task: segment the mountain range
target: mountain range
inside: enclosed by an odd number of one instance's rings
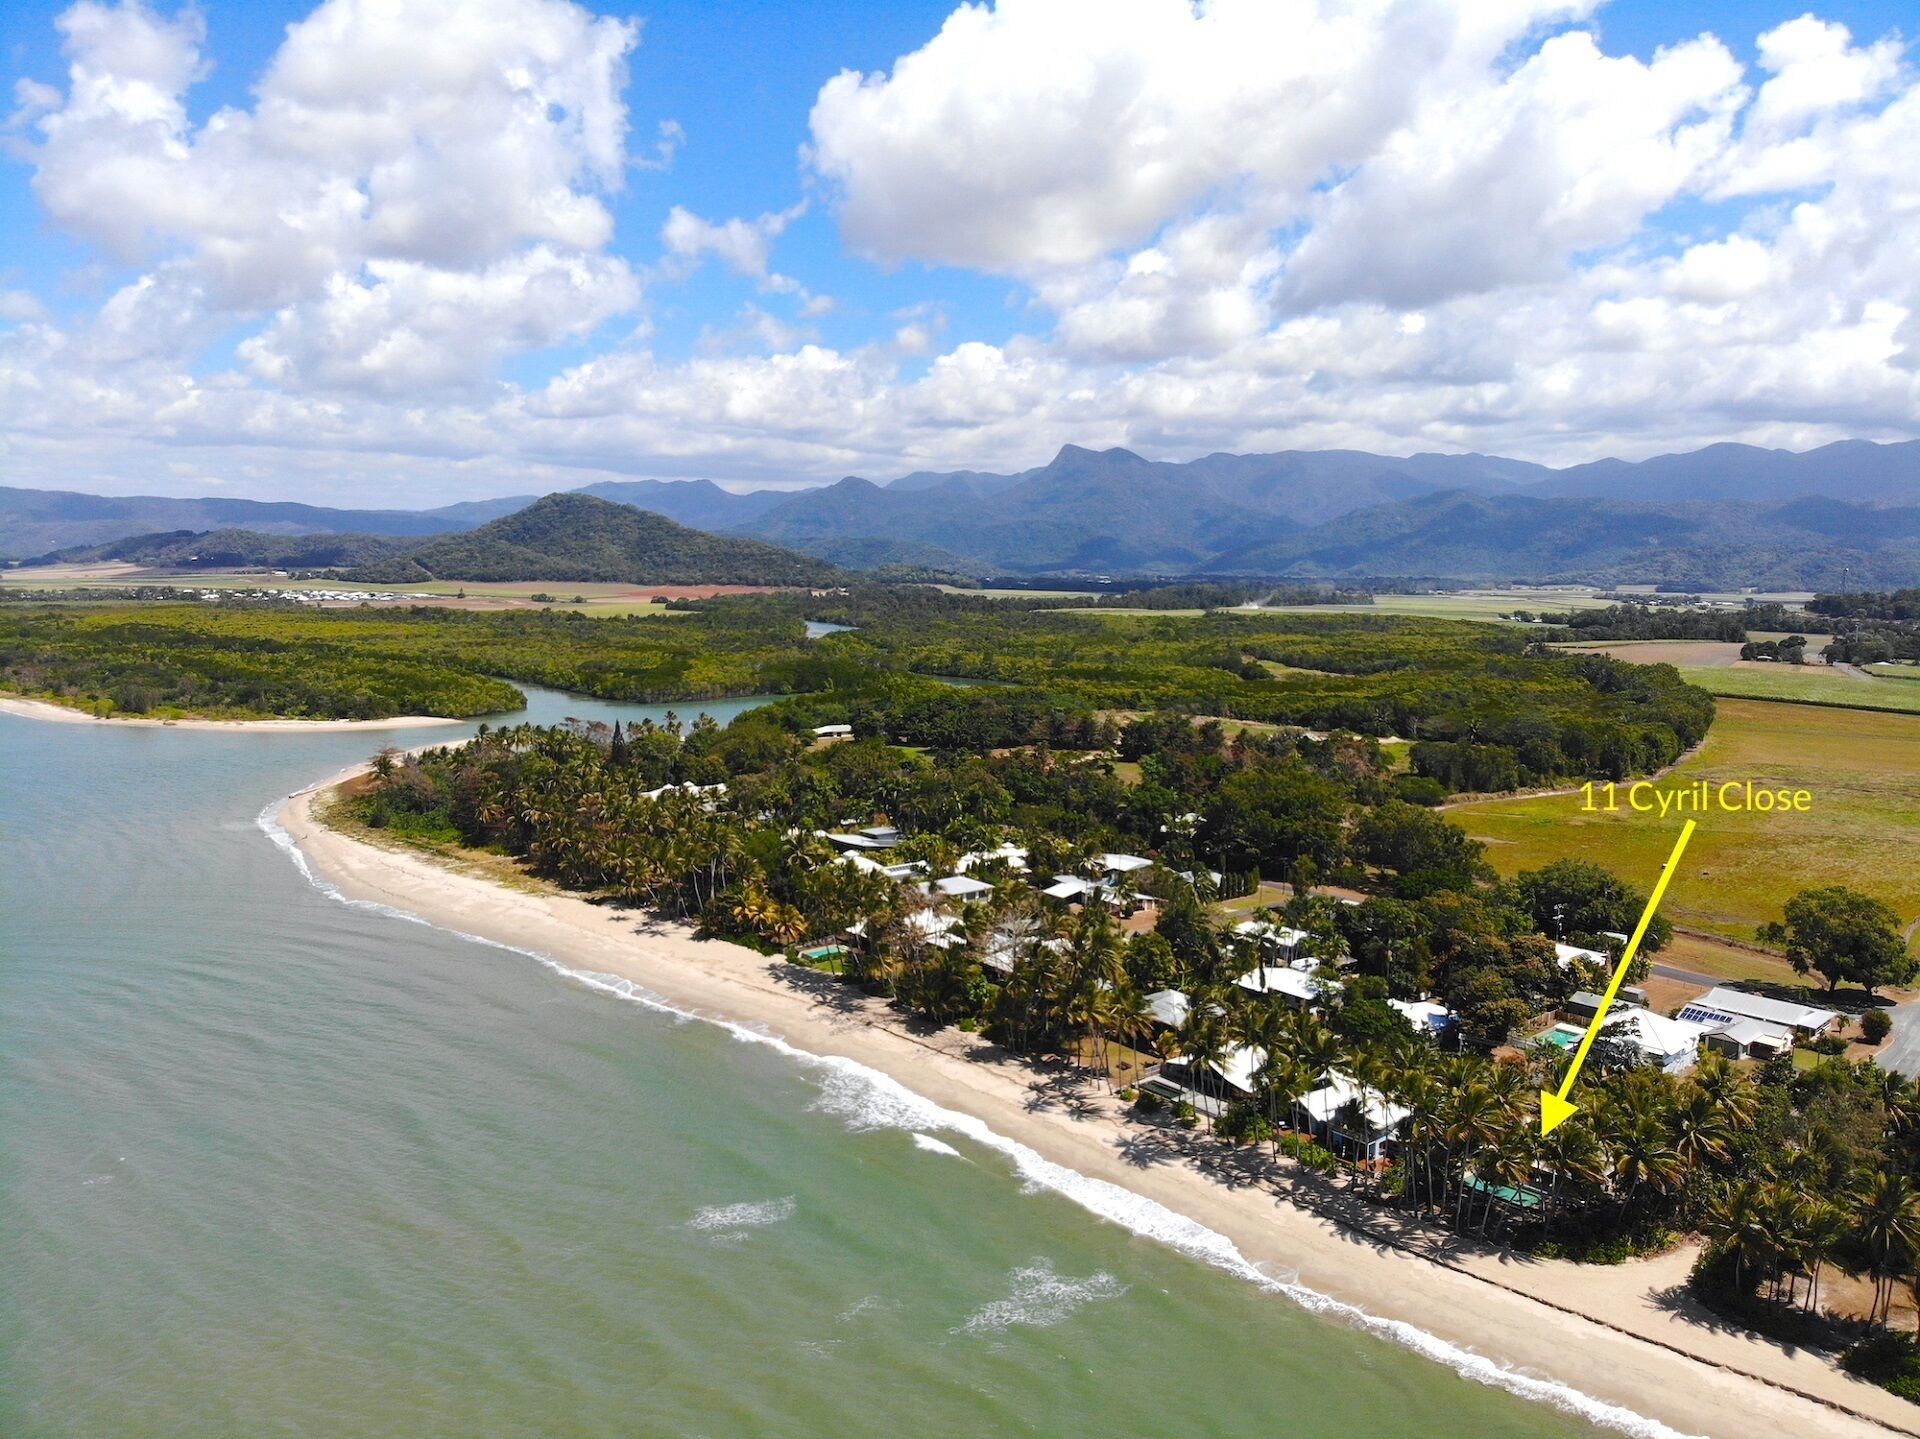
[[[1153,461],[1126,450],[1065,447],[1046,465],[1014,473],[916,472],[882,485],[854,475],[815,490],[732,492],[710,482],[608,481],[573,492],[663,516],[695,529],[775,544],[851,569],[898,563],[978,574],[1197,574],[1453,580],[1666,582],[1704,587],[1811,587],[1911,583],[1920,575],[1920,442],[1844,441],[1804,453],[1727,444],[1635,462],[1608,459],[1560,469],[1484,454],[1385,456],[1356,451],[1294,451],[1257,455],[1214,454],[1186,462]],[[99,543],[101,529],[184,529],[200,521],[287,533],[307,529],[406,535],[464,530],[530,504],[530,495],[419,511],[346,511],[238,500],[127,500],[0,489],[0,556],[34,555],[62,524],[90,529],[81,539]]]

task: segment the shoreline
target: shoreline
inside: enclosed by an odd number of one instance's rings
[[[1124,1105],[1093,1087],[1062,1095],[1064,1069],[1036,1067],[959,1030],[928,1030],[835,978],[724,941],[694,940],[691,928],[552,890],[510,888],[419,851],[382,847],[325,826],[314,806],[339,775],[269,807],[301,867],[348,899],[373,903],[527,954],[580,981],[727,1026],[740,1037],[779,1044],[805,1059],[850,1065],[897,1085],[947,1117],[930,1119],[1013,1157],[1016,1169],[1105,1217],[1422,1352],[1463,1374],[1627,1432],[1726,1435],[1772,1432],[1811,1436],[1920,1434],[1920,1409],[1804,1351],[1724,1328],[1671,1293],[1687,1279],[1693,1248],[1605,1269],[1536,1259],[1414,1230],[1391,1211],[1362,1209],[1335,1189],[1301,1189],[1294,1200],[1253,1178],[1266,1162],[1166,1127],[1126,1119]],[[1157,1208],[1158,1224],[1131,1223],[1120,1211],[1129,1199]]]
[[[222,719],[191,718],[165,719],[137,716],[97,716],[48,701],[12,694],[0,694],[0,713],[49,722],[105,725],[134,728],[167,728],[237,732],[379,731],[427,726],[460,725],[466,721],[444,717],[422,716],[400,716],[369,720],[321,719]]]

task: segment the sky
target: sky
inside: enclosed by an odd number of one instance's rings
[[[624,478],[713,479],[735,490],[940,469],[1022,470],[1069,443],[1167,458],[1304,448],[1501,453],[1560,465],[1737,441],[1802,449],[1837,439],[1920,437],[1920,4],[1528,0],[1036,0],[584,5],[567,0],[211,0],[193,5],[13,0],[0,14],[8,96],[0,141],[0,483],[101,493],[214,494],[412,508]]]

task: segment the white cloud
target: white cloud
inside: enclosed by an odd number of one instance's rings
[[[934,40],[896,62],[890,74],[841,73],[823,88],[812,112],[812,164],[838,190],[841,228],[855,247],[886,260],[912,257],[1028,275],[1081,264],[1149,238],[1166,222],[1224,191],[1247,185],[1280,210],[1303,203],[1317,181],[1368,154],[1430,94],[1482,69],[1542,20],[1586,12],[1592,0],[1516,0],[1463,7],[1440,0],[1222,0],[1197,8],[1185,0],[1005,0],[957,8]]]
[[[67,13],[68,83],[15,89],[45,217],[138,266],[89,317],[0,295],[0,443],[15,483],[300,489],[397,504],[635,473],[781,483],[924,468],[1028,466],[1066,442],[1170,455],[1334,445],[1390,451],[1470,448],[1565,461],[1738,439],[1789,445],[1920,433],[1920,89],[1898,40],[1860,39],[1814,16],[1768,30],[1748,70],[1719,39],[1678,35],[1647,59],[1613,55],[1581,23],[1589,0],[1213,0],[1016,0],[959,7],[936,36],[881,75],[836,77],[819,92],[807,164],[849,247],[889,262],[952,264],[1012,277],[1014,333],[985,338],[957,311],[844,291],[831,346],[808,323],[834,307],[779,270],[775,253],[803,207],[717,221],[673,205],[652,263],[623,256],[607,200],[625,170],[671,159],[677,126],[642,160],[626,155],[625,57],[636,31],[559,0],[473,0],[428,55],[371,0],[330,0],[293,28],[245,107],[191,122],[185,100],[211,46],[196,17],[87,3]],[[712,318],[690,357],[654,354],[638,314],[642,284],[670,284],[711,259],[750,284],[757,301]],[[493,380],[504,358],[610,330],[624,335],[535,386]],[[422,477],[418,494],[392,492],[394,470]]]
[[[600,194],[620,186],[624,167],[626,57],[638,25],[595,16],[566,0],[329,0],[293,26],[256,86],[252,109],[222,108],[197,126],[189,120],[185,94],[205,69],[203,19],[191,7],[166,18],[134,0],[113,7],[85,0],[59,17],[69,72],[64,96],[35,89],[21,103],[39,140],[29,148],[35,194],[54,223],[152,271],[115,304],[190,297],[204,318],[277,309],[276,330],[301,329],[310,364],[277,367],[285,375],[362,374],[383,343],[396,355],[411,343],[396,283],[420,296],[466,294],[479,320],[503,313],[497,295],[502,274],[552,272],[557,253],[602,275],[594,287],[545,287],[545,301],[582,301],[550,322],[568,335],[601,313],[622,262],[588,259],[611,239],[612,220]],[[503,343],[483,343],[448,362],[403,367],[415,375],[467,376],[526,336],[509,317]],[[364,332],[384,314],[399,327],[383,339]],[[334,336],[346,347],[330,362],[316,352]]]

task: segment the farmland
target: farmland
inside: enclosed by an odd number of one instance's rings
[[[1807,787],[1815,796],[1812,812],[1792,815],[1713,814],[1705,815],[1665,904],[1676,923],[1735,939],[1752,939],[1757,925],[1779,917],[1783,899],[1806,887],[1847,883],[1889,903],[1906,921],[1920,914],[1920,717],[1731,699],[1721,701],[1718,717],[1700,751],[1677,767],[1663,783],[1742,781]],[[1627,814],[1587,814],[1577,794],[1474,802],[1451,809],[1451,817],[1489,846],[1488,857],[1504,875],[1566,857],[1591,860],[1647,883],[1658,873],[1678,824]]]

